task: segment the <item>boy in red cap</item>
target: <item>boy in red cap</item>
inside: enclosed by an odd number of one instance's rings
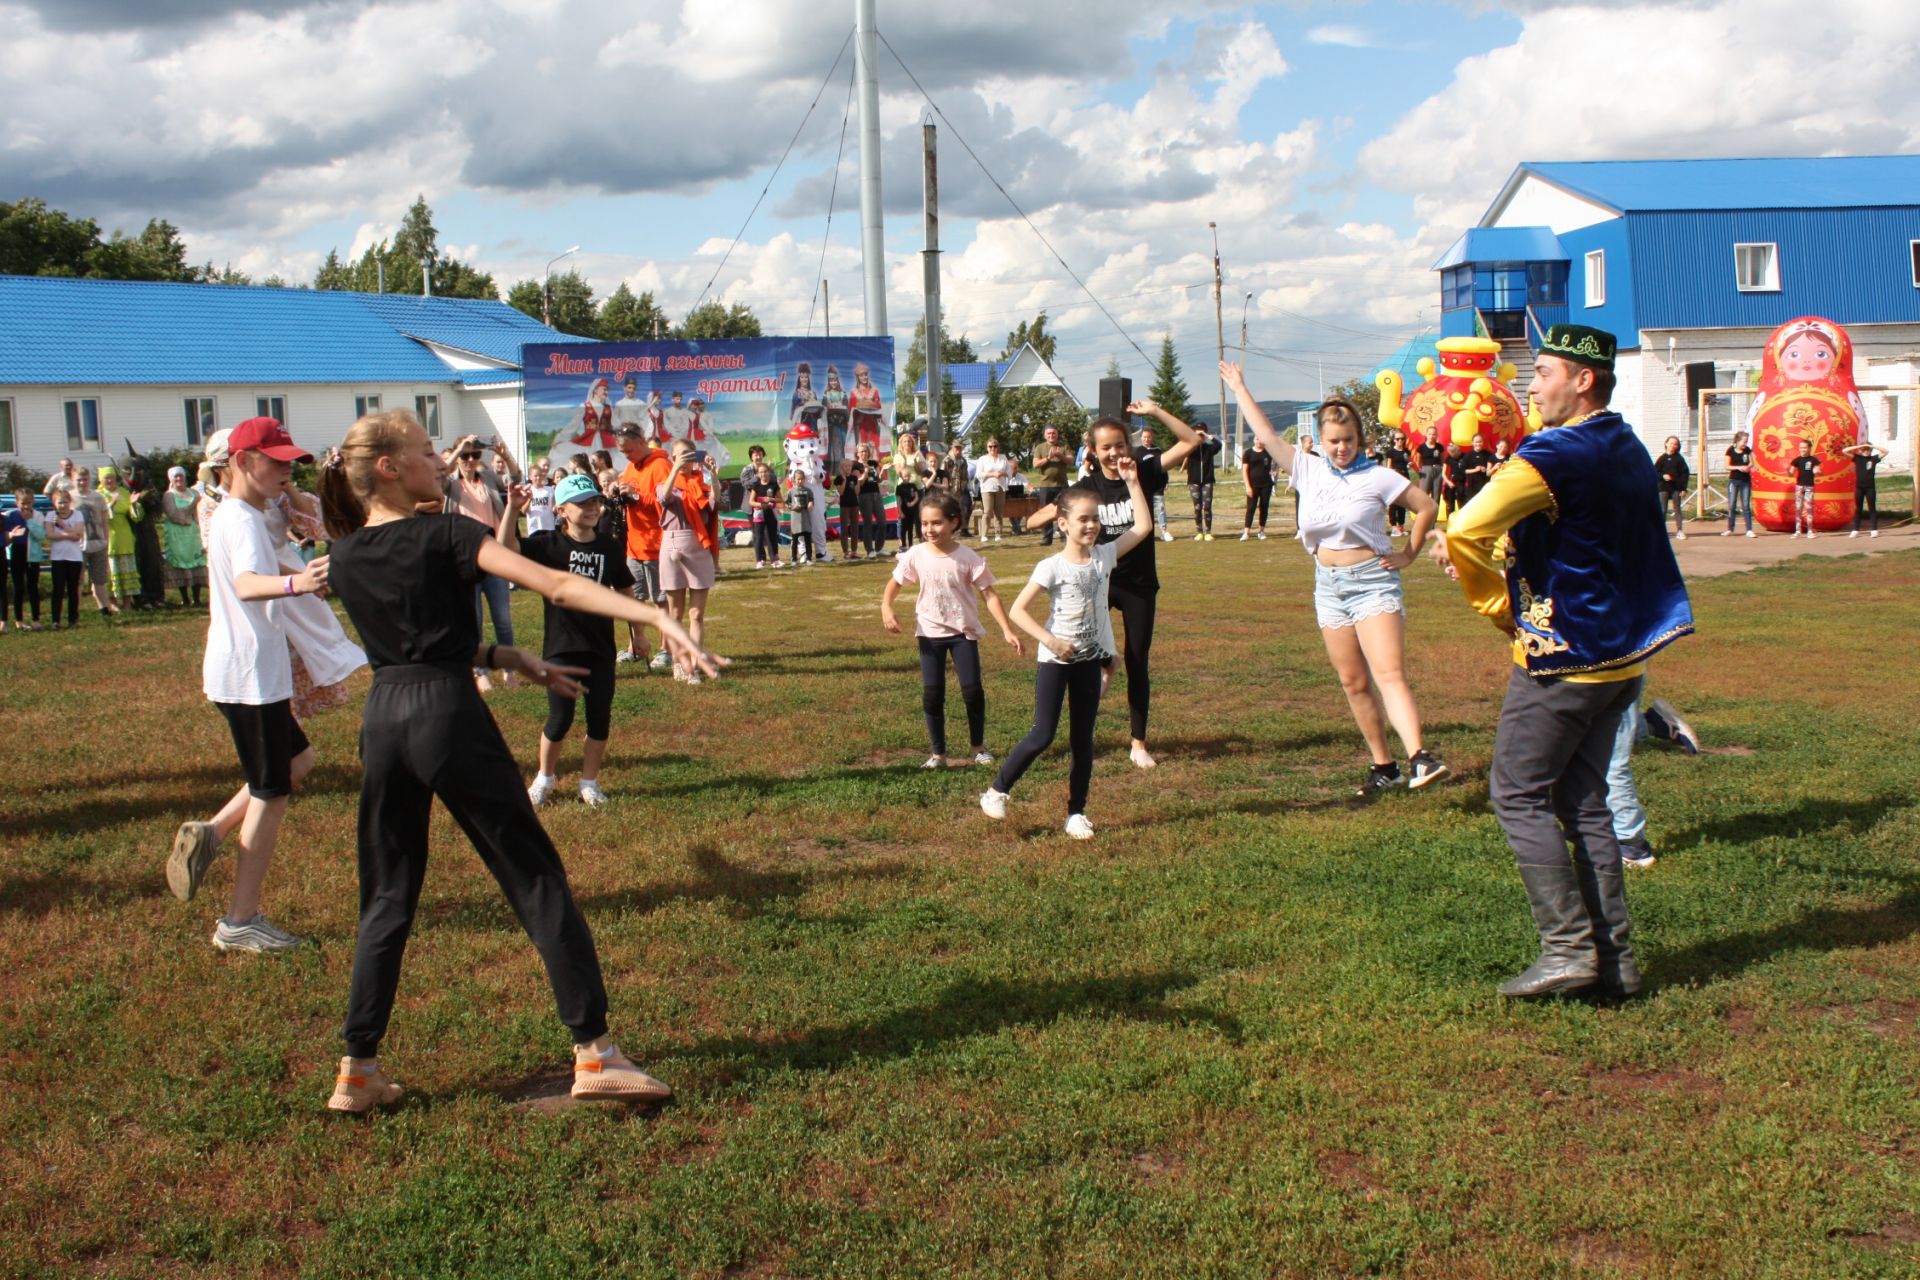
[[[281,546],[266,518],[268,503],[284,488],[294,462],[312,460],[273,418],[257,417],[238,424],[229,434],[228,497],[212,514],[206,546],[210,616],[203,670],[203,690],[229,724],[250,795],[238,835],[239,852],[229,911],[217,924],[212,941],[221,951],[279,952],[299,947],[302,941],[269,922],[260,909],[261,892],[294,783],[311,769],[315,755],[292,714],[293,681],[288,640],[274,603],[288,597],[325,591],[328,558],[321,557],[296,570],[281,563]],[[178,843],[168,867],[168,880],[178,897],[191,898],[217,845]]]

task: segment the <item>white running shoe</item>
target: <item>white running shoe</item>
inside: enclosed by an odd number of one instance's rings
[[[1267,534],[1263,529],[1257,533],[1257,540],[1267,540]]]
[[[1676,532],[1676,538],[1679,540],[1686,540],[1687,536],[1684,531]]]
[[[1815,536],[1814,531],[1810,530],[1804,535],[1808,540],[1812,540]]]
[[[1135,766],[1142,769],[1151,769],[1157,766],[1157,761],[1144,746],[1133,746],[1130,751],[1130,759]]]
[[[657,671],[667,670],[673,666],[673,659],[667,650],[663,648],[654,654],[648,665],[650,670]]]
[[[941,769],[947,766],[944,755],[935,754],[929,756],[920,768],[928,770]]]
[[[1250,536],[1249,532],[1243,530],[1243,531],[1238,540],[1243,542],[1249,540]]]
[[[1095,831],[1089,819],[1083,814],[1073,814],[1067,820],[1064,827],[1065,833],[1071,838],[1084,840],[1093,838]]]
[[[218,921],[212,940],[213,947],[223,952],[240,951],[260,953],[274,953],[294,950],[305,944],[303,940],[271,924],[261,912],[247,920],[234,925],[223,918]]]
[[[1871,538],[1878,538],[1878,530],[1871,530],[1868,535]]]
[[[179,900],[188,901],[194,897],[219,847],[218,833],[213,824],[200,821],[188,821],[180,825],[166,866],[166,877],[170,890]]]
[[[591,807],[598,807],[604,805],[608,802],[608,798],[602,789],[598,786],[597,780],[583,779],[579,788],[579,796],[582,802]]]
[[[538,808],[543,806],[550,797],[557,781],[557,777],[550,775],[536,775],[535,779],[528,789],[528,797],[533,807]]]
[[[640,655],[629,648],[622,648],[616,656],[616,664],[627,664],[639,660]]]
[[[1757,534],[1754,530],[1748,529],[1744,536],[1747,538],[1756,538]]]
[[[1158,535],[1160,541],[1167,542],[1173,541],[1174,537],[1171,532],[1163,528]]]
[[[1849,538],[1855,538],[1859,537],[1859,530],[1853,530],[1848,535]]]
[[[1007,813],[1008,793],[1000,792],[990,787],[979,796],[979,804],[983,813],[991,819],[1004,820]]]
[[[974,751],[972,759],[973,763],[977,765],[990,765],[994,763],[994,756],[989,752],[984,749]]]

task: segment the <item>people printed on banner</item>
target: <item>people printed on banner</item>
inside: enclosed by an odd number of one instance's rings
[[[580,414],[580,430],[570,438],[573,444],[588,448],[598,445],[613,447],[614,407],[610,402],[607,378],[600,378],[591,383]]]
[[[819,395],[825,412],[826,430],[826,458],[830,467],[834,467],[851,458],[849,396],[843,387],[837,367],[829,365],[825,372],[825,383]]]
[[[863,362],[854,366],[854,384],[848,394],[848,405],[852,419],[852,429],[855,445],[865,445],[872,449],[877,457],[884,447],[883,429],[884,403],[878,387],[873,384],[870,367]]]

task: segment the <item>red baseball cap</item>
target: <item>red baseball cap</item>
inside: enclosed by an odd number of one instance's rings
[[[256,450],[277,461],[286,462],[312,462],[312,455],[295,444],[279,421],[270,417],[255,417],[241,422],[231,429],[227,442],[227,449],[230,456],[249,450]]]

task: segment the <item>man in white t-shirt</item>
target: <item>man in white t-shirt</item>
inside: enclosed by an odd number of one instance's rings
[[[693,420],[692,411],[683,403],[683,393],[677,390],[671,393],[671,403],[662,411],[663,446],[670,446],[673,442],[689,439]]]
[[[293,677],[288,639],[275,603],[288,597],[324,592],[327,581],[326,556],[297,569],[282,562],[284,539],[276,539],[267,518],[268,503],[285,488],[293,462],[311,459],[273,418],[252,418],[232,428],[228,441],[228,496],[211,515],[207,547],[210,614],[202,689],[228,722],[247,784],[213,822],[188,822],[181,826],[166,870],[170,889],[183,900],[192,899],[220,842],[222,823],[239,819],[237,864],[229,911],[217,924],[212,944],[221,951],[279,952],[301,946],[301,940],[271,924],[260,910],[262,888],[294,783],[312,767],[314,754],[292,713]]]
[[[649,421],[650,402],[638,397],[638,379],[630,374],[623,382],[623,398],[612,406],[612,419],[615,432],[621,425],[632,425],[644,431]]]

